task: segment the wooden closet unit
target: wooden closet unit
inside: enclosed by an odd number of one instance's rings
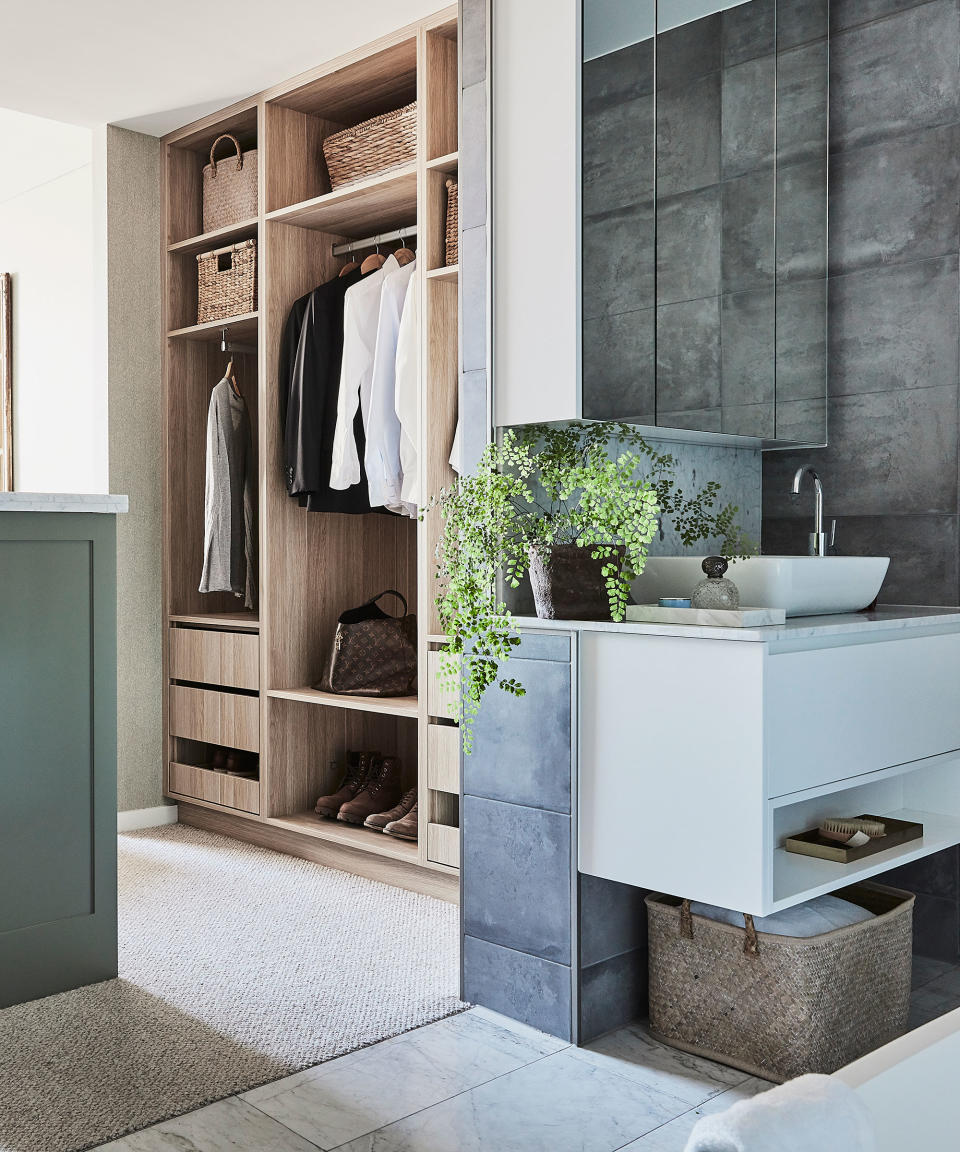
[[[166,795],[179,802],[182,821],[453,901],[459,893],[459,738],[431,681],[435,653],[442,645],[434,604],[434,555],[439,524],[376,514],[357,516],[309,512],[287,496],[283,471],[279,347],[286,318],[294,301],[337,274],[347,258],[333,255],[333,246],[400,228],[415,228],[420,306],[420,501],[450,482],[458,387],[458,276],[445,262],[446,181],[458,168],[458,10],[453,7],[165,137],[165,614],[165,697]],[[211,389],[222,376],[228,355],[220,350],[223,331],[228,342],[252,349],[234,355],[237,378],[250,414],[257,471],[259,609],[248,614],[231,594],[201,594],[206,422]],[[321,680],[340,613],[391,587],[402,592],[419,618],[419,696],[395,699],[334,696],[313,687]],[[368,748],[402,758],[405,787],[419,786],[419,844],[315,816],[315,798],[336,788],[347,750]],[[415,162],[331,192],[321,148],[327,135],[417,100],[418,146]],[[201,173],[214,139],[226,131],[259,153],[259,216],[201,236]],[[257,240],[258,309],[245,315],[197,326],[197,254],[251,237]],[[217,743],[256,754],[256,780],[210,769],[211,746]]]

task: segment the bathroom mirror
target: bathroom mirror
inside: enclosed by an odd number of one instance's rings
[[[583,411],[586,418],[624,420],[631,423],[813,445],[826,443],[826,380],[828,79],[828,4],[821,0],[583,0],[582,219]]]

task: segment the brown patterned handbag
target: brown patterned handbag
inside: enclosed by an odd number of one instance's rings
[[[383,592],[359,607],[344,612],[339,619],[327,673],[320,687],[324,691],[345,695],[380,697],[415,695],[417,671],[416,614],[408,613],[407,601],[401,593],[392,589]],[[403,605],[403,615],[399,617],[389,616],[376,603],[388,594],[397,597]]]

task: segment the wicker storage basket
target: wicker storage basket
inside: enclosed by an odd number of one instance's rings
[[[198,323],[240,315],[255,311],[257,306],[256,291],[256,241],[252,239],[198,255]]]
[[[449,179],[446,183],[447,192],[446,231],[445,229],[446,266],[453,266],[458,264],[458,183]]]
[[[210,163],[203,168],[202,179],[203,213],[203,233],[231,225],[258,216],[258,150],[242,152],[238,139],[226,133],[215,140],[210,151]],[[217,145],[224,140],[231,140],[236,150],[236,156],[218,162],[214,155]]]
[[[328,137],[323,142],[323,151],[332,190],[414,162],[417,148],[417,104],[415,102],[398,110],[381,115]]]
[[[658,894],[648,895],[650,1016],[651,1031],[668,1044],[778,1082],[807,1073],[829,1073],[895,1038],[906,1028],[911,983],[913,894],[879,885],[861,883],[835,893],[877,914],[873,919],[807,939],[756,933],[749,916],[743,929],[690,914],[688,902]]]

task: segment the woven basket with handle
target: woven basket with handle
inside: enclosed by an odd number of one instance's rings
[[[258,153],[256,149],[243,152],[238,140],[230,134],[223,134],[216,139],[210,149],[210,163],[203,167],[203,229],[205,233],[253,218],[258,215]],[[237,156],[218,161],[214,158],[217,145],[224,140],[232,141]]]
[[[415,102],[400,109],[376,117],[327,137],[323,142],[323,151],[332,190],[415,162],[417,146],[417,104]]]
[[[806,939],[757,932],[749,915],[743,928],[691,914],[689,902],[658,894],[648,894],[650,1025],[656,1036],[674,1047],[727,1064],[764,1078],[781,1081],[808,1073],[829,1073],[894,1039],[906,1028],[911,984],[913,894],[880,885],[861,883],[834,893],[875,913],[872,919]]]
[[[241,315],[255,311],[257,306],[256,241],[251,239],[198,255],[198,323]]]
[[[458,183],[452,180],[447,180],[446,184],[447,192],[447,203],[445,237],[445,261],[447,266],[453,266],[458,264]]]

